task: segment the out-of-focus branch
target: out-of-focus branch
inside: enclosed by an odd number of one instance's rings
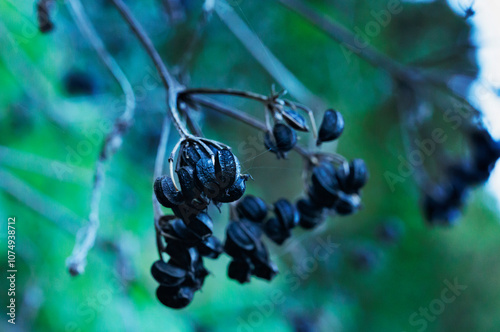
[[[85,13],[79,0],[71,0],[67,2],[67,6],[72,17],[82,33],[92,45],[101,60],[118,83],[125,94],[126,104],[124,112],[117,118],[111,131],[106,137],[100,152],[95,171],[93,184],[88,222],[83,228],[78,231],[75,245],[72,254],[66,261],[69,271],[72,275],[78,275],[84,272],[87,254],[94,245],[97,232],[100,223],[99,216],[99,209],[102,191],[105,178],[105,162],[120,148],[122,141],[122,137],[131,125],[135,111],[135,96],[131,85],[122,70],[111,55],[107,51],[97,33]]]
[[[477,115],[481,114],[466,98],[452,89],[441,75],[434,75],[430,73],[425,73],[420,69],[402,64],[381,52],[371,45],[364,44],[363,47],[357,47],[355,41],[355,35],[338,23],[318,13],[301,0],[277,0],[277,1],[297,14],[328,35],[333,39],[350,50],[359,57],[366,60],[374,66],[382,69],[388,72],[395,79],[410,85],[422,83],[431,85],[447,94],[451,98],[459,102],[471,110]]]
[[[314,108],[326,109],[327,103],[322,100],[311,92],[294,74],[290,72],[268,48],[264,45],[260,39],[237,14],[229,4],[221,0],[219,5],[215,7],[216,13],[226,25],[229,29],[239,40],[251,54],[280,85],[289,91],[290,95],[294,96],[297,100]]]
[[[121,0],[111,0],[121,15],[142,45],[154,64],[167,91],[167,95],[168,111],[177,130],[182,137],[190,136],[189,135],[188,131],[182,123],[177,108],[177,92],[183,88],[174,78],[170,73],[161,58],[158,52],[155,48],[152,42],[140,23],[136,19],[126,4]]]
[[[172,24],[176,24],[183,21],[185,18],[185,13],[182,2],[181,0],[161,0],[161,1],[164,6],[171,23]]]
[[[239,110],[209,98],[201,96],[193,96],[195,95],[187,97],[192,101],[198,105],[208,108],[242,122],[263,132],[267,132],[269,130],[265,124],[251,116],[250,116]],[[300,146],[296,145],[294,148],[294,150],[307,160],[311,160],[312,156],[307,150]]]
[[[204,4],[202,8],[202,12],[199,17],[195,31],[188,45],[186,50],[183,54],[181,62],[178,66],[178,71],[180,76],[187,72],[189,66],[192,62],[194,55],[199,48],[203,34],[208,23],[209,22],[215,8],[215,0],[205,0]]]

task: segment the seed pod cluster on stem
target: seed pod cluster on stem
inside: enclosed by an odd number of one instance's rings
[[[189,98],[190,93],[224,93],[257,99],[265,104],[266,124],[256,126],[266,132],[264,143],[267,149],[281,159],[295,148],[305,160],[307,181],[305,188],[305,196],[294,204],[286,198],[281,198],[269,204],[259,197],[250,195],[244,196],[249,175],[241,173],[241,166],[237,158],[225,144],[204,138],[187,134],[176,144],[169,158],[170,173],[156,178],[153,188],[156,198],[161,205],[172,210],[173,215],[163,216],[157,224],[157,238],[161,259],[152,266],[153,277],[160,283],[157,296],[162,303],[173,308],[183,308],[192,301],[194,293],[200,289],[208,273],[203,264],[203,257],[216,258],[223,252],[232,258],[227,269],[228,277],[242,284],[250,282],[252,277],[271,281],[278,273],[278,267],[271,261],[266,241],[281,245],[291,237],[293,229],[299,225],[305,229],[314,228],[325,220],[328,211],[341,215],[350,215],[361,207],[360,191],[368,179],[368,172],[365,164],[360,158],[348,162],[343,156],[333,153],[312,152],[297,146],[297,131],[312,132],[317,140],[317,145],[340,138],[344,128],[344,120],[339,112],[330,109],[324,113],[321,125],[317,130],[311,111],[305,107],[287,100],[279,99],[279,93],[268,97],[232,90],[194,89],[180,94],[182,100],[192,106],[193,100]],[[225,238],[222,244],[213,234],[213,223],[206,209],[212,203],[219,208],[225,203],[230,204],[231,216],[225,231]],[[303,111],[308,114],[310,123],[298,112]],[[164,261],[164,255],[168,255],[169,261]]]
[[[494,168],[497,161],[500,157],[500,142],[494,139],[485,127],[478,127],[469,130],[468,137],[470,142],[471,156],[469,160],[461,160],[446,166],[446,178],[441,183],[434,183],[424,192],[423,203],[424,214],[428,222],[432,225],[450,225],[454,224],[460,215],[462,206],[464,205],[471,187],[472,188],[485,183],[489,178]]]

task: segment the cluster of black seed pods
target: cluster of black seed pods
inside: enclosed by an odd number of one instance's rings
[[[183,308],[191,302],[196,291],[200,289],[208,273],[203,264],[203,257],[217,258],[223,251],[232,258],[227,271],[229,278],[242,284],[250,282],[252,276],[270,281],[278,274],[277,266],[271,261],[264,237],[281,246],[292,234],[292,230],[299,225],[307,230],[323,222],[329,209],[342,216],[354,213],[360,206],[360,190],[367,181],[368,173],[363,160],[355,159],[349,162],[337,154],[315,153],[308,154],[306,196],[295,204],[282,197],[270,205],[260,198],[249,195],[243,197],[249,175],[241,174],[240,162],[227,146],[215,141],[190,136],[181,140],[176,146],[169,159],[170,174],[157,178],[154,184],[154,192],[159,203],[173,211],[173,215],[162,216],[157,224],[157,238],[161,259],[154,263],[151,270],[153,276],[160,285],[157,290],[157,297],[165,305],[172,308]],[[286,158],[286,154],[295,147],[297,140],[296,131],[309,131],[306,120],[292,107],[280,104],[267,106],[275,124],[266,132],[265,146],[279,158]],[[317,145],[338,139],[344,130],[344,120],[338,111],[326,110],[320,128],[316,133]],[[230,203],[231,219],[227,226],[223,245],[213,234],[213,223],[206,211],[211,202],[218,207],[223,203]],[[165,253],[169,257],[168,261],[163,260]]]
[[[191,218],[207,208],[211,202],[218,206],[222,203],[234,202],[243,196],[249,175],[240,173],[241,167],[237,158],[228,147],[220,143],[204,139],[188,140],[181,143],[179,155],[175,169],[180,187],[180,191],[174,182],[173,173],[157,178],[154,184],[155,195],[160,203],[167,208],[171,208],[176,216],[189,223]],[[171,156],[171,168],[174,163]]]
[[[160,302],[169,307],[177,309],[183,308],[192,302],[195,291],[200,290],[209,271],[203,265],[203,257],[215,259],[223,252],[222,244],[213,234],[213,224],[211,219],[206,213],[202,212],[192,219],[189,224],[174,216],[162,216],[158,223],[159,232],[166,245],[161,244],[162,251],[170,257],[167,263],[162,259],[155,262],[150,269],[154,278],[159,284],[156,294]]]
[[[224,244],[224,251],[233,258],[228,267],[228,276],[242,284],[249,282],[252,275],[259,278],[267,280],[272,280],[278,271],[276,265],[270,261],[269,253],[262,239],[263,231],[263,222],[267,215],[267,207],[264,201],[257,197],[246,195],[236,206],[236,211],[237,217],[229,223],[226,229],[226,238]]]
[[[497,161],[500,157],[500,142],[495,141],[487,129],[483,127],[471,129],[468,135],[470,143],[471,153],[470,159],[457,162],[448,166],[446,170],[447,177],[442,183],[436,184],[427,192],[425,193],[423,201],[424,214],[429,223],[433,224],[448,225],[454,224],[460,215],[460,211],[465,202],[469,191],[474,187],[485,183],[489,178]]]
[[[241,166],[238,160],[226,145],[209,140],[200,138],[193,138],[180,141],[170,157],[171,175],[165,175],[156,179],[154,185],[154,192],[159,203],[168,208],[172,209],[174,216],[163,216],[158,223],[157,227],[160,233],[159,244],[161,251],[169,256],[168,263],[162,259],[155,262],[151,269],[152,275],[160,284],[157,290],[157,297],[165,305],[172,308],[182,308],[186,306],[192,301],[194,293],[200,289],[208,272],[204,267],[202,257],[217,258],[223,251],[222,243],[213,234],[213,221],[206,212],[207,208],[211,202],[218,206],[238,200],[245,192],[248,176],[240,173]],[[180,149],[175,168],[180,189],[176,184],[173,177],[173,167],[176,148]]]

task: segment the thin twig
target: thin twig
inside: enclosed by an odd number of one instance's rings
[[[197,94],[216,94],[223,95],[236,96],[255,100],[260,102],[267,103],[271,100],[266,96],[248,91],[231,89],[230,88],[226,89],[196,88],[189,88],[179,92],[179,99],[182,99],[183,96],[187,96]]]
[[[258,120],[246,114],[239,110],[216,101],[202,96],[190,96],[189,99],[195,103],[199,105],[213,110],[233,118],[257,129],[263,132],[267,132],[268,130],[265,124]],[[301,155],[301,156],[309,161],[311,161],[312,156],[307,150],[297,145],[294,148],[295,151]]]
[[[157,178],[161,176],[163,172],[164,164],[166,153],[166,148],[171,127],[169,119],[165,118],[163,122],[160,140],[158,146],[156,158],[155,160],[154,177],[153,181]],[[159,220],[163,214],[162,213],[160,205],[154,193],[153,192],[152,199],[154,215],[154,221],[157,245],[159,255],[162,260],[161,240],[160,231],[156,226]]]
[[[94,28],[85,13],[79,0],[70,0],[67,3],[70,14],[84,36],[92,45],[99,57],[111,74],[119,84],[125,95],[126,103],[125,109],[121,116],[116,119],[113,128],[104,140],[96,166],[91,197],[90,210],[88,222],[78,233],[75,245],[72,254],[66,261],[70,274],[75,275],[83,273],[85,268],[88,253],[94,245],[97,232],[100,223],[99,216],[99,209],[102,191],[104,185],[105,175],[105,163],[121,146],[123,136],[127,130],[131,125],[135,110],[135,96],[131,85],[123,72],[112,56],[108,53]]]
[[[350,50],[356,55],[372,64],[373,66],[378,67],[388,72],[397,80],[405,82],[408,84],[428,83],[447,93],[452,98],[457,100],[473,110],[478,115],[480,113],[466,98],[455,92],[441,75],[433,75],[429,73],[424,73],[422,70],[402,64],[387,56],[371,45],[363,45],[363,47],[357,47],[355,41],[356,35],[351,32],[336,22],[318,13],[310,7],[300,0],[276,0],[280,3],[308,21],[314,26],[323,31],[333,39]]]
[[[111,0],[138,39],[141,43],[153,62],[167,91],[167,96],[168,110],[174,124],[180,135],[183,137],[189,136],[188,131],[182,123],[177,108],[177,92],[183,88],[174,78],[170,73],[167,68],[146,32],[133,15],[125,3],[121,0]]]

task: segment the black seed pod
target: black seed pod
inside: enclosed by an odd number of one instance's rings
[[[194,233],[199,237],[205,239],[212,235],[213,229],[213,221],[207,213],[202,212],[193,217],[189,219],[186,226],[190,230]]]
[[[228,277],[237,281],[242,284],[250,282],[251,272],[253,267],[250,262],[246,259],[238,259],[236,260],[232,260],[228,267]]]
[[[200,191],[196,188],[194,176],[194,169],[191,167],[183,167],[177,170],[180,187],[181,186],[182,193],[185,199],[189,202],[196,198],[200,196]]]
[[[87,72],[82,71],[78,70],[72,70],[64,75],[63,80],[63,85],[66,92],[71,95],[92,95],[96,93],[98,89],[98,87],[96,83],[96,79]]]
[[[254,222],[262,222],[266,218],[267,214],[267,206],[265,202],[261,198],[250,195],[246,195],[242,200],[240,200],[236,206],[236,209],[239,217],[242,218],[247,219]]]
[[[215,166],[214,164],[215,172],[215,176],[221,189],[224,189],[232,185],[240,175],[240,169],[241,167],[239,162],[235,155],[228,149],[223,149],[218,151],[215,157]]]
[[[189,230],[181,219],[174,219],[169,225],[169,229],[168,233],[172,235],[172,238],[166,238],[167,242],[172,241],[177,241],[182,243],[186,246],[193,246],[201,242],[203,240],[190,230]]]
[[[190,145],[188,146],[183,148],[181,156],[183,164],[193,167],[196,167],[197,162],[203,157],[206,155],[202,153],[197,145]]]
[[[471,164],[467,162],[458,162],[460,163],[453,164],[447,167],[447,174],[453,178],[457,181],[461,181],[467,185],[476,185],[486,181],[490,175],[490,170],[486,171],[481,171]]]
[[[361,159],[355,159],[350,162],[349,167],[349,173],[343,187],[344,191],[348,193],[354,193],[358,191],[366,184],[368,177],[368,171],[365,162]]]
[[[285,153],[279,151],[278,147],[276,145],[272,136],[269,132],[266,132],[264,139],[264,143],[266,148],[271,152],[276,154],[278,159],[287,157],[286,156]]]
[[[36,4],[37,12],[38,27],[40,32],[45,33],[47,33],[53,30],[54,26],[53,22],[51,20],[49,7],[53,4],[53,0],[38,0]]]
[[[157,198],[160,203],[166,207],[171,208],[182,203],[184,200],[183,194],[175,188],[174,184],[172,180],[169,176],[163,176],[156,179],[154,185],[154,191]]]
[[[300,217],[296,210],[295,206],[285,199],[280,199],[274,203],[274,211],[277,219],[282,223],[285,228],[291,229],[295,227],[298,223]]]
[[[207,257],[213,259],[215,259],[219,257],[219,256],[223,251],[223,246],[219,239],[215,236],[211,236],[205,240],[197,246],[199,252],[201,256]]]
[[[480,128],[471,132],[470,137],[474,158],[475,163],[479,169],[492,169],[494,164],[500,156],[500,142],[495,141],[492,137],[490,133],[484,128]]]
[[[196,248],[188,248],[181,243],[168,243],[167,247],[165,252],[169,255],[171,259],[168,263],[172,263],[182,268],[191,271],[194,269],[193,265],[199,258],[199,254]]]
[[[152,265],[151,269],[151,273],[154,279],[159,283],[165,286],[171,287],[180,285],[184,280],[186,276],[187,272],[186,270],[169,263],[165,263],[163,260],[158,260]]]
[[[269,254],[266,247],[262,241],[258,241],[257,246],[256,244],[256,249],[249,258],[254,266],[252,273],[255,276],[266,280],[270,280],[274,278],[277,274],[278,270],[275,264],[269,260]]]
[[[213,163],[211,159],[207,158],[202,158],[197,162],[196,167],[196,177],[197,185],[205,192],[208,197],[212,198],[219,193],[220,189],[219,190],[218,182],[215,176],[215,168]]]
[[[178,289],[163,286],[159,286],[156,291],[156,295],[159,301],[164,305],[171,308],[176,309],[180,309],[185,307],[191,303],[193,299],[194,295],[193,289],[186,287],[182,287]]]
[[[426,193],[424,198],[423,205],[424,213],[426,218],[429,223],[433,224],[450,225],[454,224],[461,214],[459,208],[465,199],[466,193],[466,189],[450,186],[444,186],[436,185],[431,191],[430,193]]]
[[[283,225],[277,218],[271,218],[264,223],[264,232],[271,240],[279,245],[283,244],[285,240],[291,236],[290,230]]]
[[[318,166],[314,167],[311,178],[312,184],[308,192],[309,196],[314,203],[319,206],[326,207],[332,207],[335,203],[337,199],[337,192],[340,187],[336,174],[335,168],[330,164],[326,163],[322,163]]]
[[[273,133],[275,144],[278,150],[282,152],[287,152],[291,150],[295,146],[297,142],[297,137],[295,131],[286,125],[282,123],[276,123],[273,129]]]
[[[188,220],[196,216],[202,211],[206,209],[210,202],[205,199],[199,199],[201,198],[194,199],[190,202],[181,204],[177,206],[172,207],[172,211],[173,211],[175,215],[183,220]]]
[[[233,202],[239,199],[243,196],[246,189],[246,182],[249,178],[249,176],[247,175],[240,175],[239,179],[230,187],[224,191],[223,190],[222,195],[220,195],[216,196],[214,200],[221,203],[228,203]]]
[[[359,196],[354,194],[353,195],[349,195],[343,192],[339,192],[338,195],[338,199],[334,207],[335,211],[340,215],[348,215],[353,213],[358,209],[359,209],[361,202]]]
[[[318,147],[322,142],[332,141],[340,137],[344,129],[344,120],[341,114],[338,112],[330,109],[325,112],[319,131],[318,136],[317,143]]]
[[[230,222],[226,230],[226,239],[224,245],[224,249],[227,254],[233,257],[240,257],[247,254],[255,249],[255,239],[251,231],[247,228],[240,222]]]
[[[309,131],[306,121],[300,114],[295,111],[289,109],[285,109],[282,114],[284,119],[288,125],[294,129],[305,132]]]
[[[278,273],[278,269],[276,265],[272,262],[268,261],[269,262],[255,264],[253,269],[252,274],[259,278],[264,279],[269,281],[273,279]]]
[[[311,201],[307,199],[301,199],[296,203],[297,210],[300,216],[300,220],[299,223],[302,228],[307,229],[311,229],[315,227],[321,223],[324,219],[323,212],[323,208],[316,205]]]

